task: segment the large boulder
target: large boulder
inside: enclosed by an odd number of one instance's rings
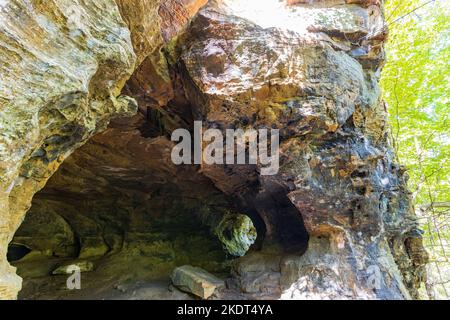
[[[192,294],[203,299],[207,299],[211,297],[216,291],[224,287],[225,285],[224,281],[209,273],[203,269],[187,265],[185,266],[179,267],[174,270],[171,276],[172,281],[173,285],[181,290]]]

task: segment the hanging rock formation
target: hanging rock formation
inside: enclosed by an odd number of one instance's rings
[[[383,43],[387,37],[380,3],[371,1],[347,4],[338,1],[296,2],[289,5],[273,1],[256,9],[249,1],[212,1],[200,12],[188,31],[179,42],[178,66],[186,89],[186,94],[196,112],[214,128],[274,127],[281,130],[281,169],[278,175],[268,178],[259,178],[260,190],[255,201],[261,201],[276,191],[278,198],[283,196],[273,186],[280,185],[301,216],[310,237],[309,248],[303,256],[295,256],[281,262],[280,277],[293,277],[283,295],[290,298],[400,298],[417,297],[416,289],[423,278],[424,254],[418,259],[408,253],[416,250],[418,232],[409,200],[404,171],[393,162],[393,156],[388,140],[387,114],[377,82],[384,59]],[[282,219],[282,214],[263,207],[258,209],[267,226],[275,225]],[[223,182],[233,180],[220,177],[205,171],[223,192],[234,192],[233,187]],[[276,237],[291,230],[273,230]],[[374,287],[372,278],[379,275]]]
[[[244,298],[321,299],[417,299],[417,289],[424,280],[427,258],[411,205],[405,169],[395,163],[388,137],[387,109],[380,96],[378,80],[384,61],[383,45],[387,36],[381,1],[214,0],[206,1],[184,0],[160,1],[118,0],[87,1],[57,0],[44,2],[2,1],[0,10],[0,298],[15,298],[22,282],[6,259],[7,248],[32,204],[30,214],[13,241],[34,250],[84,258],[126,250],[145,237],[147,243],[154,226],[164,220],[154,212],[188,213],[205,225],[231,255],[245,256],[234,261],[227,294]],[[170,162],[171,132],[178,128],[192,129],[194,120],[202,120],[205,128],[225,129],[272,128],[280,130],[280,172],[271,176],[261,175],[261,165],[224,165],[176,166]],[[60,242],[33,239],[33,224],[46,219],[48,212]],[[166,226],[173,222],[168,215]]]

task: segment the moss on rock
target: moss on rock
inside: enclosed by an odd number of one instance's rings
[[[227,251],[234,256],[244,256],[251,246],[255,241],[257,237],[257,232],[251,220],[248,216],[242,214],[226,213],[215,229],[215,233],[218,237]]]

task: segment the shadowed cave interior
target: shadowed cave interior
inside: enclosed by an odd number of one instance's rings
[[[170,159],[173,143],[161,124],[164,120],[162,115],[150,109],[146,114],[140,112],[134,117],[114,120],[106,131],[94,137],[65,161],[43,190],[35,196],[31,208],[9,247],[8,258],[24,281],[19,299],[121,298],[142,299],[186,299],[191,297],[170,286],[170,274],[177,266],[190,265],[202,268],[223,279],[230,278],[234,265],[245,252],[273,248],[274,252],[304,252],[307,246],[308,236],[299,213],[289,200],[283,187],[274,185],[269,192],[259,190],[258,175],[251,173],[247,181],[243,177],[255,170],[249,166],[234,166],[231,170],[221,168],[211,169],[228,172],[232,178],[238,171],[239,183],[220,191],[211,180],[203,174],[200,166],[187,165],[175,166]],[[66,286],[67,275],[55,275],[55,269],[74,262],[91,262],[94,269],[82,273],[82,289],[70,291]],[[242,231],[259,235],[251,247],[240,247],[240,220],[235,217],[249,216],[255,228]],[[55,137],[61,145],[65,142],[65,137]],[[51,151],[46,150],[46,156],[50,156]],[[233,297],[240,294],[235,290]]]

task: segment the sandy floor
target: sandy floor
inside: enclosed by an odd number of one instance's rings
[[[95,268],[92,272],[81,273],[81,290],[68,290],[67,285],[67,280],[70,275],[51,275],[51,271],[59,264],[65,264],[72,261],[65,259],[34,257],[30,257],[14,265],[18,267],[18,274],[23,277],[23,288],[19,295],[19,299],[28,300],[51,300],[55,299],[64,300],[113,300],[117,299],[136,300],[179,300],[192,299],[194,298],[170,285],[169,273],[173,269],[171,265],[160,265],[156,269],[152,262],[144,258],[117,255],[94,261]]]
[[[112,282],[109,284],[102,283],[101,286],[89,284],[80,290],[68,290],[65,285],[66,277],[62,276],[52,276],[25,280],[23,288],[18,299],[27,300],[121,300],[190,300],[194,298],[172,287],[169,280],[157,280],[141,281],[131,284],[115,284]],[[84,276],[84,283],[86,283],[91,276]]]

